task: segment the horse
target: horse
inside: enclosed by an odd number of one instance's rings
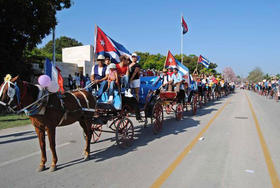
[[[63,94],[59,93],[48,93],[44,95],[42,93],[46,90],[39,85],[35,85],[21,80],[18,76],[4,81],[0,87],[0,104],[14,112],[21,112],[25,111],[29,117],[33,126],[37,134],[41,151],[41,159],[39,167],[37,171],[41,172],[46,169],[45,164],[47,160],[46,154],[45,133],[46,131],[49,141],[49,143],[52,154],[52,162],[49,170],[52,172],[58,169],[56,165],[58,160],[56,152],[56,143],[55,141],[56,127],[69,125],[77,121],[78,121],[84,132],[86,142],[84,152],[84,160],[89,160],[90,156],[90,141],[92,134],[91,125],[93,115],[93,111],[89,109],[94,109],[96,105],[96,101],[95,97],[85,90],[79,90],[67,91]]]

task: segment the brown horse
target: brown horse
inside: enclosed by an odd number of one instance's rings
[[[38,171],[42,171],[46,169],[45,164],[47,160],[46,154],[45,135],[46,131],[47,133],[52,154],[52,163],[49,171],[55,171],[57,160],[55,137],[57,126],[61,126],[70,125],[78,120],[86,136],[86,142],[85,146],[84,159],[88,160],[90,156],[90,140],[92,135],[91,126],[91,121],[94,113],[90,111],[85,111],[81,108],[93,109],[95,108],[96,102],[95,98],[88,92],[84,90],[78,90],[66,92],[62,95],[57,93],[50,93],[36,104],[32,105],[32,103],[36,102],[42,93],[42,88],[36,85],[20,80],[18,76],[3,83],[0,87],[0,104],[1,104],[14,111],[21,111],[25,108],[30,114],[30,119],[34,127],[38,137],[41,151],[41,162]]]

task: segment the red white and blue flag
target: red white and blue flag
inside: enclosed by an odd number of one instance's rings
[[[51,79],[51,81],[56,83],[59,87],[59,91],[63,93],[64,92],[63,83],[63,78],[61,74],[61,70],[54,66],[52,62],[47,58],[45,62],[44,70],[46,75],[48,75]]]
[[[182,76],[186,79],[189,77],[189,69],[178,61],[172,54],[169,50],[168,52],[165,63],[165,68],[173,67],[174,68],[178,68],[179,71]]]
[[[112,39],[107,35],[97,26],[96,27],[95,46],[95,53],[97,56],[101,54],[102,55],[106,56],[106,55],[111,57],[111,61],[115,63],[121,62],[120,61],[119,57],[122,55],[126,55],[129,57],[131,56],[130,52],[122,45]]]
[[[209,67],[210,63],[210,61],[202,56],[201,54],[198,59],[198,63],[199,63],[203,65],[207,68]]]
[[[183,17],[183,15],[181,21],[181,22],[183,30],[183,34],[187,33],[188,31],[188,27]]]

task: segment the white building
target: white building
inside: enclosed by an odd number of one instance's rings
[[[62,50],[62,62],[56,62],[56,65],[61,71],[62,76],[65,78],[70,74],[73,76],[75,72],[78,72],[84,75],[89,74],[90,76],[93,63],[93,56],[94,50],[92,45],[83,45],[85,46],[80,46],[64,48]]]

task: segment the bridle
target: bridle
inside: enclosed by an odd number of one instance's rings
[[[0,100],[0,104],[6,107],[13,112],[15,112],[15,108],[19,106],[20,102],[20,90],[15,81],[15,83],[14,83],[10,81],[5,81],[0,90],[0,98],[2,97],[4,90],[4,89],[6,85],[8,86],[7,93],[8,98],[9,96],[9,101],[7,103]],[[11,106],[11,104],[14,100],[15,95],[17,98],[17,105],[13,106]],[[15,87],[10,87],[13,86]]]

